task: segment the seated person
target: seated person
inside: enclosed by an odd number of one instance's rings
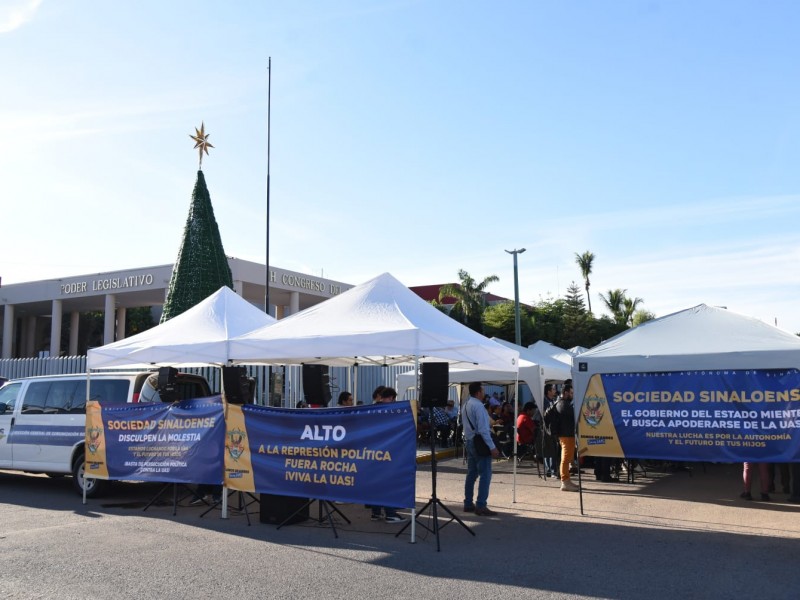
[[[453,425],[457,420],[459,412],[455,405],[455,401],[451,399],[447,401],[447,404],[444,410]]]
[[[499,413],[499,417],[502,422],[505,431],[508,436],[512,436],[514,427],[514,412],[512,404],[508,402],[504,402],[501,406]]]
[[[527,402],[523,407],[522,411],[519,415],[517,421],[517,441],[519,445],[531,445],[534,443],[536,430],[536,423],[533,418],[535,407],[534,402]]]
[[[497,425],[502,425],[501,421],[496,413],[497,407],[487,403],[486,408],[488,414],[489,420],[490,428],[494,428]]]
[[[434,428],[437,434],[442,441],[443,446],[447,447],[451,429],[451,422],[443,408],[435,407],[432,409],[433,417],[433,422]]]

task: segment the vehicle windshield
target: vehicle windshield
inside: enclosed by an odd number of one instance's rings
[[[13,411],[21,385],[19,382],[12,382],[2,386],[0,389],[0,403],[5,404],[6,407],[4,412],[9,413]]]

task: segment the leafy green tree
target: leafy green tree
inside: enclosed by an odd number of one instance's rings
[[[125,330],[127,336],[135,335],[153,327],[156,324],[153,318],[151,307],[138,307],[126,309],[126,326]]]
[[[632,326],[635,327],[647,321],[652,320],[656,318],[655,314],[651,312],[644,309],[638,309],[634,314],[632,320]]]
[[[446,284],[441,287],[439,293],[439,303],[449,296],[455,300],[451,313],[451,316],[473,329],[480,332],[482,328],[483,313],[486,306],[486,289],[489,284],[499,281],[498,277],[494,275],[487,276],[479,283],[464,270],[460,269],[457,274],[461,283],[453,284]]]
[[[514,342],[516,338],[515,321],[515,304],[512,300],[486,307],[483,316],[483,324],[484,334],[488,337],[495,337],[509,341]],[[520,304],[521,340],[531,339],[533,335],[533,320],[529,308]]]
[[[607,309],[611,312],[612,316],[617,323],[623,325],[627,323],[625,312],[625,295],[627,290],[618,288],[613,290],[608,290],[607,294],[599,294]]]
[[[624,322],[631,327],[633,326],[633,318],[639,305],[643,303],[643,299],[638,297],[633,298],[625,297],[623,300],[623,310]]]
[[[563,325],[561,341],[558,345],[563,348],[570,348],[577,345],[585,346],[596,338],[594,319],[591,314],[587,312],[580,287],[573,281],[567,290],[564,300]]]
[[[591,347],[611,338],[628,329],[624,323],[619,323],[615,320],[605,315],[594,320],[595,331],[597,336],[595,340],[592,344],[580,344],[587,347]]]
[[[199,170],[177,260],[174,266],[161,319],[162,323],[188,310],[224,286],[233,289],[232,275],[222,244],[210,197],[202,171]]]
[[[590,293],[590,280],[589,278],[592,272],[593,263],[595,256],[593,253],[587,250],[582,254],[575,253],[576,262],[580,268],[584,283],[588,305],[588,310],[590,314],[592,311]]]
[[[534,325],[533,330],[533,335],[531,339],[527,339],[523,335],[523,345],[527,346],[539,340],[544,340],[554,344],[559,345],[561,341],[564,330],[564,315],[566,310],[565,301],[562,299],[556,299],[549,298],[545,299],[541,299],[533,305],[532,310],[533,321]]]
[[[429,305],[430,304],[435,308],[441,312],[446,313],[444,314],[449,314],[449,311],[447,306],[441,303],[435,299],[429,301]]]

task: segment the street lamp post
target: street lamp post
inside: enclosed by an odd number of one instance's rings
[[[518,277],[518,264],[517,255],[525,252],[525,248],[504,251],[513,255],[514,281],[515,309],[515,342],[517,346],[521,346],[521,328],[519,298]],[[514,384],[514,421],[513,444],[513,484],[512,502],[516,502],[516,472],[518,448],[517,433],[517,421],[519,413],[519,382],[517,377]]]
[[[517,255],[525,252],[525,248],[510,250],[504,250],[508,253],[513,255],[514,281],[515,307],[515,343],[519,346],[521,346],[521,332],[520,309],[519,299],[518,276],[518,266]]]

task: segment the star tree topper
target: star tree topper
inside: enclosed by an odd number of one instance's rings
[[[199,150],[199,169],[202,170],[202,166],[203,152],[205,152],[207,156],[209,153],[208,148],[214,148],[214,146],[207,141],[210,134],[206,134],[204,130],[204,122],[201,122],[201,128],[199,129],[195,128],[196,134],[194,135],[189,134],[191,138],[196,142],[194,148]]]

